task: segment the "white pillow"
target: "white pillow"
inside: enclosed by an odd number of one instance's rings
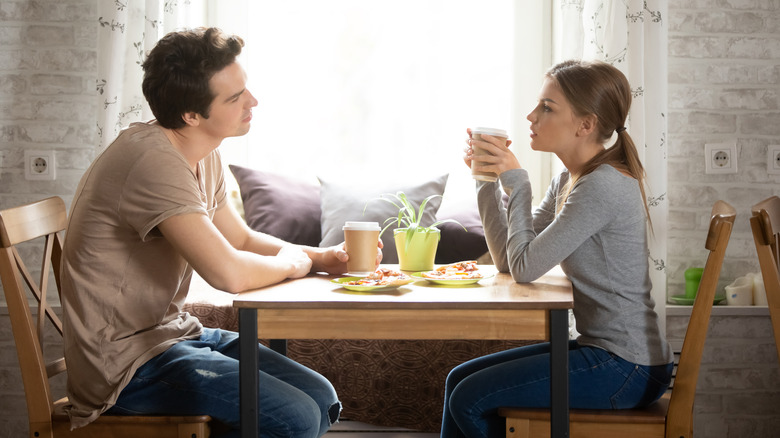
[[[383,182],[367,184],[358,179],[348,180],[334,180],[318,177],[321,184],[320,198],[322,214],[321,219],[322,239],[319,246],[324,247],[335,245],[343,242],[344,238],[342,227],[346,221],[377,221],[383,229],[386,219],[398,216],[398,209],[388,202],[377,198],[384,194],[394,194],[402,190],[417,210],[426,197],[434,194],[443,195],[449,174],[445,174],[427,181],[391,183]],[[383,248],[383,264],[394,264],[399,262],[392,231],[397,227],[395,223],[382,234]],[[441,204],[442,197],[438,196],[430,200],[426,206],[421,226],[429,226],[435,222],[435,216]]]

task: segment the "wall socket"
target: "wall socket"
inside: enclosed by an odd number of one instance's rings
[[[56,169],[55,152],[52,150],[47,151],[33,150],[25,150],[24,156],[25,168],[25,180],[56,180]]]
[[[724,174],[737,173],[737,152],[736,143],[724,143],[720,144],[705,144],[705,174]]]
[[[767,148],[767,174],[780,174],[780,145],[769,145]]]

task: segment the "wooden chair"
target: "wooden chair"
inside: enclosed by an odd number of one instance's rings
[[[61,437],[194,438],[208,437],[210,417],[206,415],[196,416],[115,416],[103,415],[91,424],[71,431],[69,419],[62,408],[68,403],[67,397],[53,402],[49,379],[67,370],[63,357],[46,364],[42,349],[45,322],[47,317],[56,330],[62,335],[62,323],[47,301],[49,273],[53,271],[58,291],[60,287],[59,269],[62,252],[62,241],[59,233],[66,227],[66,210],[64,202],[58,197],[52,197],[37,202],[0,211],[0,275],[7,304],[25,391],[29,422],[29,437]],[[26,242],[30,245],[40,243],[43,247],[40,278],[37,282],[24,263],[16,246]],[[32,313],[28,302],[27,288],[38,303],[37,312]]]
[[[780,276],[778,268],[780,264],[780,258],[778,252],[778,242],[780,242],[780,230],[776,231],[772,225],[780,226],[780,198],[773,196],[752,207],[752,216],[750,220],[752,231],[766,292],[768,305],[778,352],[778,356],[780,360]]]
[[[702,353],[719,276],[726,249],[736,215],[734,208],[723,201],[719,201],[713,206],[709,229],[705,245],[709,252],[685,336],[673,389],[656,402],[645,408],[622,410],[570,410],[570,438],[576,438],[662,438],[691,438],[693,428],[693,406]],[[550,414],[548,409],[509,408],[499,408],[498,414],[506,418],[506,434],[507,438],[550,437]]]

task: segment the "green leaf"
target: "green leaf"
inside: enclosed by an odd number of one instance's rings
[[[443,197],[439,194],[434,194],[425,198],[417,210],[404,192],[400,191],[399,192],[382,194],[377,198],[391,204],[397,208],[398,212],[397,216],[386,219],[383,224],[386,226],[381,230],[380,236],[390,227],[395,224],[398,229],[405,229],[408,231],[406,240],[408,244],[415,232],[425,232],[438,231],[437,225],[448,222],[454,222],[464,226],[454,219],[447,219],[436,222],[428,227],[422,227],[420,224],[424,216],[424,211],[430,201],[437,197]],[[368,202],[363,210],[364,214],[368,205]],[[439,239],[441,238],[439,233]]]

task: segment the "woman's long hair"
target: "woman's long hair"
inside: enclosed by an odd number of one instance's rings
[[[563,201],[558,204],[560,209],[577,181],[603,164],[608,164],[620,171],[629,174],[638,181],[644,207],[649,222],[650,218],[645,191],[645,172],[634,143],[624,126],[632,100],[631,90],[627,79],[617,68],[604,62],[570,60],[554,65],[545,76],[557,83],[577,116],[595,115],[597,120],[596,130],[600,141],[604,144],[611,139],[614,132],[618,133],[615,144],[599,153],[586,163],[577,174],[571,174],[563,195]]]

